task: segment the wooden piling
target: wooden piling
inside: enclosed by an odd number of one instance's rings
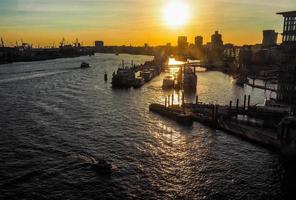
[[[167,107],[167,97],[165,97],[165,107]]]
[[[198,96],[196,96],[196,106],[198,103]]]
[[[248,110],[250,106],[250,100],[251,96],[249,94],[248,97]]]
[[[247,96],[245,94],[244,97],[244,105],[243,109],[246,110],[246,100]]]
[[[172,94],[172,99],[171,104],[173,107],[174,103],[174,94]]]
[[[267,88],[267,81],[265,81],[264,89],[266,90]]]
[[[239,99],[237,99],[236,105],[236,109],[238,112],[239,106]]]
[[[231,111],[232,107],[232,101],[230,101],[229,104],[229,111]]]
[[[216,105],[215,108],[215,121],[217,121],[218,117],[218,113],[219,105]]]

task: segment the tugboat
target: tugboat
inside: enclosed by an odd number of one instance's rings
[[[90,67],[89,63],[83,62],[82,62],[80,67],[81,69],[88,68]]]
[[[99,160],[91,165],[91,167],[97,171],[97,172],[102,173],[108,174],[111,173],[112,169],[112,165],[105,160],[101,159],[99,159]]]

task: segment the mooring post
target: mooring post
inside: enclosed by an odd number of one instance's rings
[[[198,96],[196,96],[196,106],[198,103]]]
[[[232,101],[230,101],[229,104],[229,112],[231,112],[232,106]]]
[[[185,103],[184,92],[182,92],[182,105],[183,107]]]
[[[168,108],[170,105],[170,95],[168,95]]]
[[[251,96],[249,94],[248,97],[248,110],[250,106],[250,100]]]
[[[253,80],[253,88],[255,84],[255,77]]]
[[[172,103],[171,103],[173,107],[174,103],[174,94],[172,94]]]
[[[215,114],[215,121],[216,121],[218,117],[218,113],[219,105],[216,105]]]
[[[215,116],[215,105],[210,106],[212,107],[212,119],[214,122]]]
[[[236,105],[236,109],[238,112],[239,106],[239,99],[237,99]]]
[[[265,85],[264,88],[266,91],[267,87],[267,81],[265,81]]]
[[[244,95],[244,105],[243,109],[246,110],[246,97],[248,96]]]
[[[167,97],[165,95],[165,107],[167,107]]]

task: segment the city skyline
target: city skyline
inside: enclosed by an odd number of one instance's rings
[[[1,36],[7,45],[15,44],[15,41],[23,41],[43,46],[53,44],[57,45],[60,40],[64,37],[70,42],[74,42],[77,37],[87,45],[93,45],[95,40],[103,40],[106,45],[130,45],[142,46],[145,42],[152,46],[165,44],[169,42],[176,46],[178,35],[187,35],[189,43],[194,43],[194,36],[201,35],[204,39],[204,43],[209,42],[212,35],[216,29],[223,35],[223,39],[225,43],[233,43],[238,45],[249,44],[262,43],[262,30],[267,29],[273,29],[280,33],[282,32],[282,19],[274,13],[281,11],[293,9],[293,0],[286,0],[279,2],[275,0],[270,1],[264,0],[259,2],[254,0],[249,1],[245,0],[239,2],[232,0],[214,0],[210,2],[204,0],[192,1],[194,0],[179,1],[189,9],[182,9],[186,14],[186,21],[175,28],[167,20],[167,9],[174,1],[163,0],[159,1],[153,0],[148,2],[142,1],[127,0],[123,1],[75,0],[55,0],[51,1],[29,0],[5,0],[0,2],[0,24]],[[277,41],[280,42],[281,36]]]

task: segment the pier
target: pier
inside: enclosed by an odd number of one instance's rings
[[[278,150],[289,149],[289,151],[294,151],[294,146],[290,146],[290,144],[286,144],[287,138],[291,136],[283,136],[287,133],[283,130],[288,130],[287,135],[291,135],[294,134],[293,130],[288,128],[293,126],[294,118],[288,118],[292,115],[288,109],[275,109],[264,107],[259,107],[250,105],[251,96],[244,95],[243,105],[241,106],[238,98],[234,107],[231,100],[228,105],[208,104],[197,101],[199,100],[197,95],[195,103],[185,103],[183,95],[182,96],[182,104],[174,105],[170,100],[170,96],[165,98],[165,105],[157,104],[152,104],[149,106],[149,110],[176,121],[177,122],[184,125],[191,126],[195,121],[216,129],[225,131],[232,134],[269,148]],[[289,123],[284,123],[284,121],[288,119]]]

